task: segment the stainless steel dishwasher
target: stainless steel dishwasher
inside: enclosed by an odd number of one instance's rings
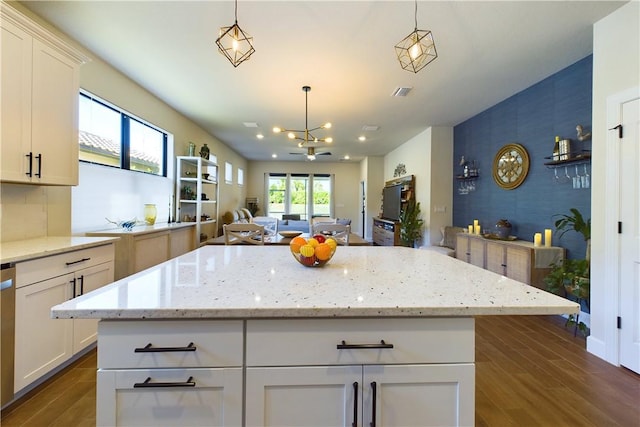
[[[0,336],[0,407],[2,407],[8,402],[12,400],[14,395],[14,353],[15,331],[15,268],[13,264],[2,264],[0,267],[0,326],[1,324]]]

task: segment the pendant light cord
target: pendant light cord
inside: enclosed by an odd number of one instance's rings
[[[415,29],[417,32],[417,0],[415,0],[415,9],[414,13],[415,23]]]

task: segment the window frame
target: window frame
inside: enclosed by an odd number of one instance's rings
[[[119,166],[117,166],[88,160],[78,159],[81,162],[125,170],[155,176],[168,177],[169,137],[169,133],[165,130],[103,99],[84,89],[80,89],[79,93],[79,97],[83,97],[115,112],[120,115],[120,162]],[[131,169],[131,157],[130,153],[131,139],[131,122],[133,121],[156,131],[162,135],[162,158],[159,165],[162,169],[162,174],[143,171],[144,170]],[[81,132],[79,122],[78,124],[78,132]],[[80,141],[78,141],[79,152],[80,150]]]
[[[329,216],[334,218],[335,206],[335,175],[327,173],[299,173],[267,172],[265,175],[265,211],[268,216],[280,217],[284,214],[292,214],[292,209],[291,198],[293,181],[300,178],[307,178],[306,203],[306,212],[301,214],[301,218],[306,217],[307,220],[319,214],[313,211],[315,207],[313,199],[314,195],[314,178],[328,179],[330,188],[329,201]],[[273,212],[269,210],[271,197],[270,197],[271,191],[278,191],[282,193],[284,212]],[[276,178],[284,178],[285,188],[281,190],[270,190],[270,178]]]

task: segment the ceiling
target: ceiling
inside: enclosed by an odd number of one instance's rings
[[[416,74],[400,69],[393,46],[415,29],[413,1],[259,1],[238,2],[238,25],[254,38],[255,54],[235,69],[216,48],[219,27],[234,24],[234,2],[222,1],[21,1],[28,7],[249,160],[271,160],[274,153],[281,160],[304,160],[291,152],[307,152],[281,134],[272,134],[272,126],[299,129],[305,128],[305,94],[301,87],[308,84],[308,128],[331,121],[333,128],[315,132],[317,137],[334,137],[332,145],[321,144],[317,151],[330,151],[332,156],[318,156],[318,161],[358,161],[369,155],[382,156],[431,126],[453,126],[592,53],[592,24],[626,2],[610,1],[418,1],[417,29],[432,30],[439,57]],[[407,97],[391,97],[397,87],[412,87]],[[378,126],[378,131],[362,130],[366,126]],[[243,123],[256,123],[258,127],[246,127]],[[256,138],[257,132],[265,135],[261,141]]]

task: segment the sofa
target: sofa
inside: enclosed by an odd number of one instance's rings
[[[301,220],[299,214],[282,214],[283,219],[278,219],[278,231],[295,231],[310,232],[310,225],[308,220]],[[253,217],[250,211],[246,207],[232,211],[228,211],[223,216],[223,220],[225,224],[238,222],[241,223],[249,223]],[[350,225],[352,221],[349,219],[331,218],[331,221],[339,224]]]

